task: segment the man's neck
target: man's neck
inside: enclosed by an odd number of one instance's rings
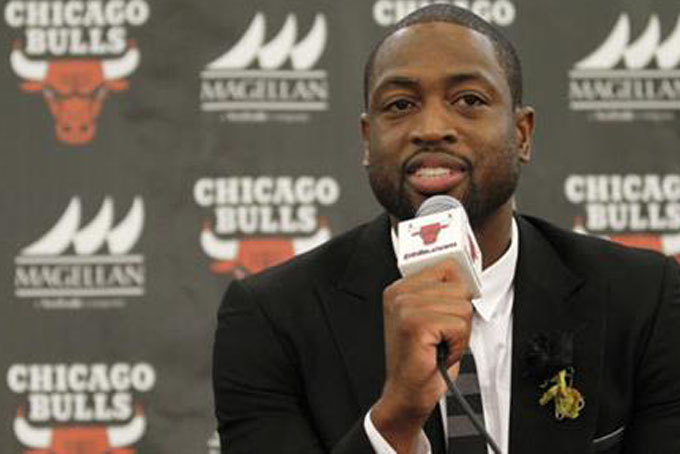
[[[477,241],[482,252],[482,267],[484,269],[496,262],[508,248],[510,244],[512,233],[512,221],[513,213],[512,200],[509,200],[494,213],[473,227]]]

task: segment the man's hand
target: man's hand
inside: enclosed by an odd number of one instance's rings
[[[457,364],[468,345],[473,311],[471,292],[461,278],[456,263],[448,260],[401,279],[384,289],[383,303],[386,355],[386,380],[381,397],[372,408],[371,419],[375,427],[397,452],[412,452],[417,436],[432,410],[446,390],[446,386],[436,368],[436,347],[442,341],[448,342],[449,350],[446,367],[456,366],[452,372],[457,376]]]

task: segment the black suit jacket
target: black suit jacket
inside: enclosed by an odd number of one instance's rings
[[[676,262],[656,254],[632,249],[563,231],[539,220],[519,216],[520,246],[515,282],[509,454],[608,453],[680,454],[680,278]],[[363,417],[380,395],[385,376],[381,294],[387,285],[399,278],[390,238],[388,217],[384,216],[342,235],[311,252],[261,274],[231,284],[220,309],[214,352],[213,380],[220,437],[224,453],[372,453],[363,428]],[[557,421],[551,408],[539,406],[538,400],[542,392],[535,380],[526,375],[525,350],[535,334],[566,330],[574,333],[575,387],[584,394],[586,405],[578,419]]]

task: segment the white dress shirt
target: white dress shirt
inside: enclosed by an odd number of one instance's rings
[[[519,238],[517,225],[513,218],[510,247],[506,251],[495,263],[483,270],[481,278],[482,286],[482,298],[472,300],[474,308],[469,346],[474,356],[481,392],[485,424],[487,430],[505,454],[508,450],[511,384],[512,339],[512,311],[514,296],[513,282],[517,263]],[[375,452],[379,454],[396,454],[396,452],[376,429],[371,420],[369,410],[364,419],[364,428]],[[421,429],[416,454],[427,454],[431,452],[429,441]],[[448,431],[446,420],[446,404],[444,395],[439,403],[444,422],[445,436]],[[397,245],[397,238],[393,231],[392,236],[395,252]],[[494,454],[489,447],[488,454]]]

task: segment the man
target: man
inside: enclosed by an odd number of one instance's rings
[[[389,214],[367,223],[288,263],[231,285],[221,306],[214,353],[214,388],[223,453],[394,452],[459,452],[445,436],[455,431],[441,403],[447,387],[436,369],[435,348],[443,340],[450,346],[446,365],[454,378],[465,350],[470,349],[476,361],[486,428],[505,453],[680,453],[680,275],[672,260],[565,232],[537,219],[513,215],[512,200],[521,164],[528,163],[535,114],[521,103],[521,71],[513,47],[495,29],[467,11],[448,5],[433,5],[417,11],[398,23],[377,46],[365,68],[366,111],[361,120],[365,151],[364,161],[374,193]],[[396,268],[391,228],[414,215],[420,204],[433,194],[448,194],[463,202],[483,255],[482,298],[473,301],[454,264],[445,262],[403,279]],[[535,377],[530,352],[569,358],[561,373],[569,375],[569,389],[582,395],[586,406],[566,419],[556,418],[555,407],[538,403],[555,375]]]

